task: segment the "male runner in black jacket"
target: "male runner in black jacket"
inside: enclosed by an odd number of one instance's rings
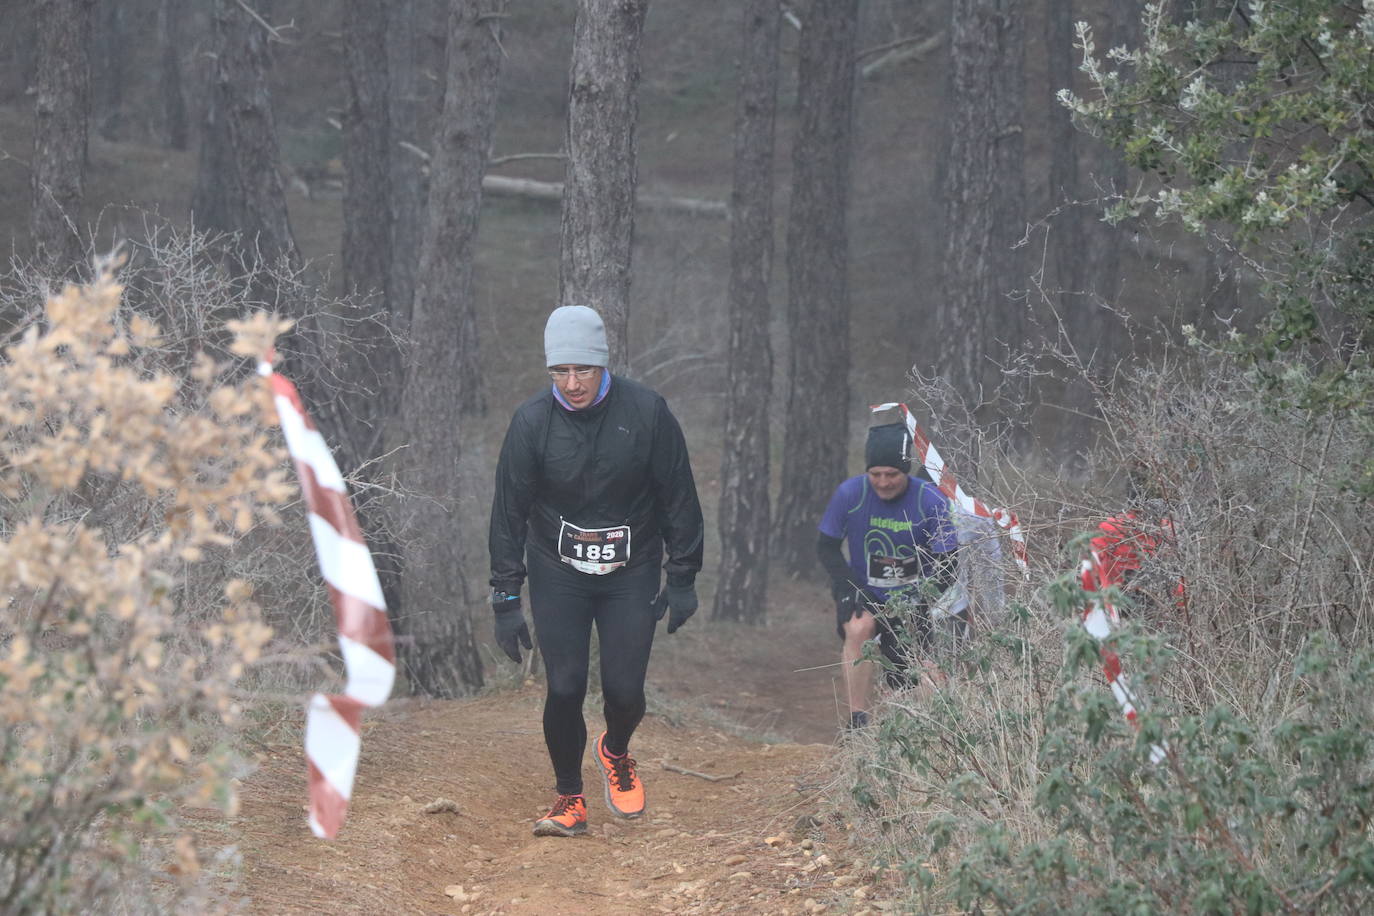
[[[588,683],[590,632],[595,622],[599,639],[606,730],[595,740],[595,752],[605,777],[605,799],[613,815],[638,818],[645,808],[644,792],[627,745],[645,710],[644,682],[656,621],[669,611],[668,633],[674,633],[697,609],[694,581],[703,558],[703,520],[682,430],[662,397],[638,383],[610,373],[604,326],[594,309],[566,305],[552,312],[545,329],[546,364],[554,385],[517,407],[499,457],[490,526],[491,581],[497,643],[518,664],[521,646],[532,647],[519,600],[521,581],[529,577],[531,607],[548,680],[542,724],[556,779],[557,803],[535,826],[536,835],[576,835],[586,831],[586,806],[582,795],[581,762],[588,734],[581,710]],[[660,565],[666,573],[667,587],[659,593]]]

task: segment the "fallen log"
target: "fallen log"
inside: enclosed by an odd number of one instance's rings
[[[563,183],[488,175],[483,178],[482,187],[484,194],[557,202],[561,203],[563,194]],[[713,218],[727,218],[728,206],[724,202],[704,199],[640,194],[636,199],[638,205],[644,208],[666,210]]]

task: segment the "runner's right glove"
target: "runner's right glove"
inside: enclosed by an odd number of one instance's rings
[[[693,583],[681,584],[668,583],[652,604],[656,620],[661,620],[665,612],[669,610],[669,622],[666,630],[668,634],[672,634],[688,620],[698,610],[698,600]]]
[[[521,664],[520,644],[529,651],[533,648],[528,628],[524,619],[519,593],[513,594],[495,589],[490,597],[495,617],[495,638],[498,645],[513,662]]]

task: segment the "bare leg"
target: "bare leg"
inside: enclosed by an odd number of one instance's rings
[[[863,610],[857,610],[854,616],[844,624],[844,639],[842,651],[842,664],[848,697],[850,712],[867,712],[870,703],[875,667],[872,661],[858,661],[864,654],[864,644],[877,634],[877,621],[873,615]]]

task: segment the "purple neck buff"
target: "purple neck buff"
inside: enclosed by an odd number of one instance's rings
[[[601,383],[596,398],[587,408],[595,406],[603,401],[609,390],[611,383],[611,372],[607,369],[603,369]],[[569,411],[579,410],[566,400],[555,382],[552,386],[553,395],[558,403],[565,409]]]

